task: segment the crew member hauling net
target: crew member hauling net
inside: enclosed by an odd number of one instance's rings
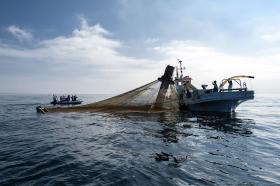
[[[174,82],[172,79],[174,68],[173,66],[168,65],[163,76],[152,82],[140,87],[130,91],[110,98],[105,100],[85,105],[72,107],[59,107],[47,108],[37,107],[37,112],[43,113],[50,112],[77,112],[90,111],[95,112],[99,111],[104,112],[150,112],[173,111],[179,111],[179,103]]]

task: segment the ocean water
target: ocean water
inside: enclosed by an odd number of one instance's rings
[[[0,185],[138,185],[280,185],[280,97],[276,95],[256,95],[256,99],[242,104],[234,115],[228,116],[214,116],[196,115],[189,113],[134,114],[98,113],[67,113],[37,114],[35,110],[35,106],[47,104],[52,97],[48,95],[4,95],[0,96]],[[88,102],[95,101],[107,96],[103,95],[82,95],[81,98]],[[161,154],[163,153],[172,154],[167,161],[159,161],[155,159],[156,153]]]

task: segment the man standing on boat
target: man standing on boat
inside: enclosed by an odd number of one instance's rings
[[[228,84],[228,91],[232,91],[233,84],[231,79],[230,81],[229,79]]]
[[[218,86],[216,81],[215,81],[211,84],[215,87],[213,87],[213,92],[218,92]]]

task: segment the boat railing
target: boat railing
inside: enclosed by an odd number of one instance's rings
[[[229,92],[242,91],[247,91],[247,88],[234,88],[232,89],[220,89],[219,92]]]
[[[201,96],[214,93],[231,92],[242,92],[240,91],[244,92],[248,90],[247,88],[233,88],[231,89],[219,89],[219,91],[218,92],[214,92],[213,89],[207,89],[199,90],[195,90],[191,93],[187,94],[186,92],[186,98],[191,99],[200,99]]]

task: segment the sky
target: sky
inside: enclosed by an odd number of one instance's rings
[[[0,0],[0,93],[66,93],[115,94],[124,92],[150,82],[161,76],[167,64],[178,66],[178,59],[182,60],[185,67],[185,75],[192,76],[194,85],[209,84],[216,79],[219,83],[222,79],[235,75],[253,75],[256,79],[248,81],[247,85],[258,93],[280,93],[280,10],[280,1],[276,0],[155,0],[83,0],[79,1],[69,0],[24,0]]]

